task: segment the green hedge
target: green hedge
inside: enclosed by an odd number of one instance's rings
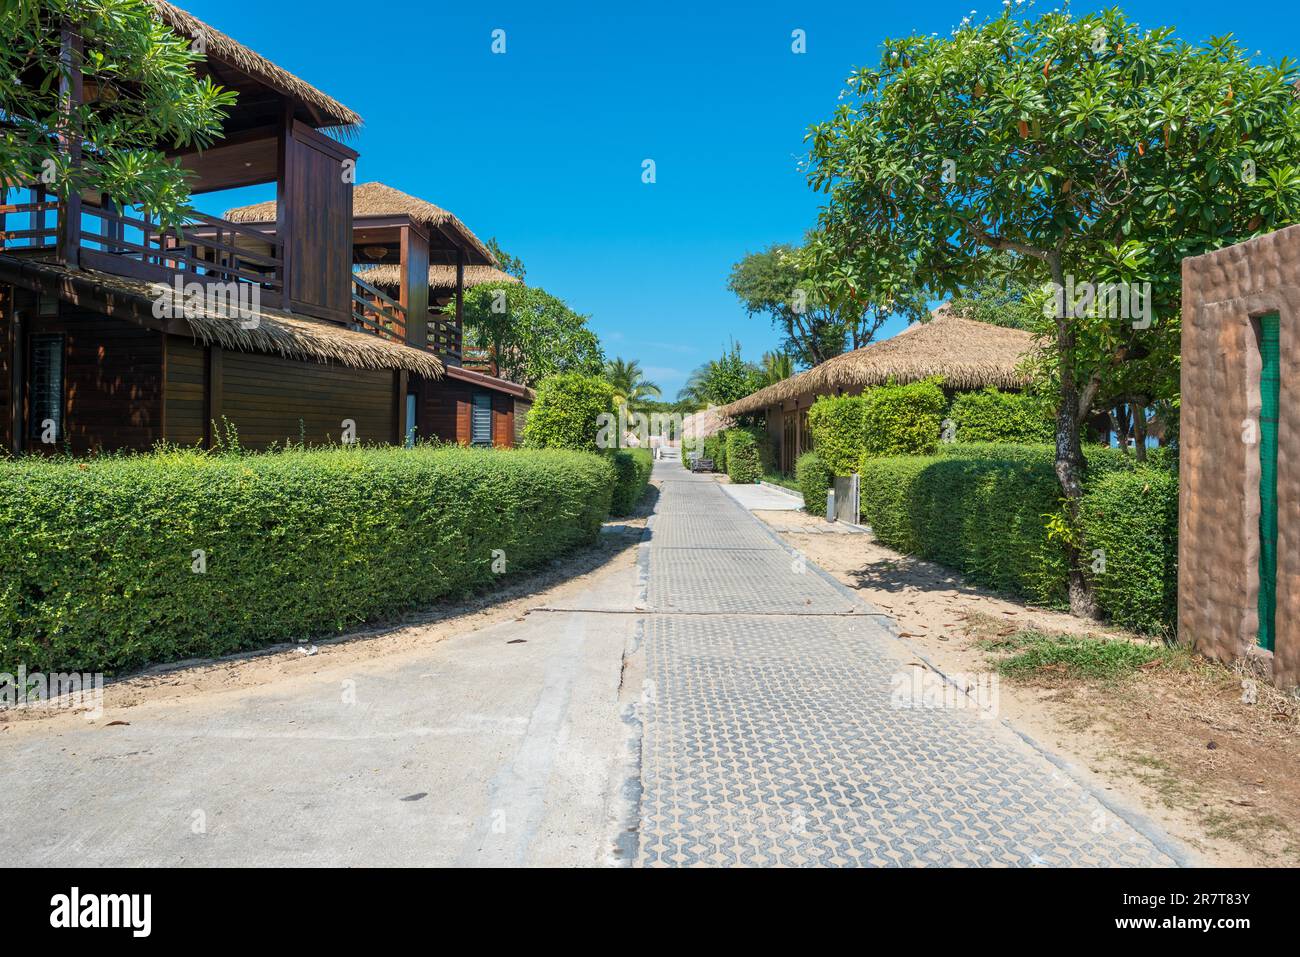
[[[808,423],[815,447],[821,460],[832,475],[849,476],[857,469],[864,451],[863,424],[868,402],[863,396],[824,396],[817,399],[808,411]]]
[[[1040,400],[1030,394],[1003,392],[991,387],[980,391],[961,393],[954,398],[948,413],[953,425],[952,435],[960,442],[996,442],[1039,443],[1052,441],[1054,434],[1054,424]]]
[[[754,484],[761,479],[763,472],[763,465],[759,441],[751,431],[743,428],[733,428],[726,431],[726,471],[732,484]]]
[[[28,459],[0,464],[0,672],[24,662],[29,670],[117,671],[155,662],[222,654],[288,640],[347,631],[371,619],[475,590],[498,579],[493,560],[503,555],[507,573],[534,567],[575,546],[595,540],[610,505],[616,475],[606,457],[573,452],[420,447],[298,451],[237,457],[188,451],[82,461]],[[206,573],[193,572],[194,550],[206,552]]]
[[[523,434],[524,445],[533,449],[548,448],[595,452],[600,448],[617,448],[622,437],[618,435],[614,388],[602,378],[566,372],[543,379],[536,388],[536,397],[529,411]],[[605,433],[603,445],[597,442],[603,427]]]
[[[610,457],[616,473],[616,480],[611,501],[610,514],[620,516],[631,513],[644,494],[648,485],[653,465],[653,455],[649,449],[633,448],[614,451]]]
[[[946,402],[939,379],[928,379],[903,385],[886,385],[869,389],[863,394],[866,403],[862,418],[862,450],[868,456],[933,454],[939,443],[941,422]]]
[[[1061,544],[1048,539],[1046,517],[1059,512],[1061,498],[1054,472],[1051,445],[977,444],[944,446],[938,456],[900,456],[866,460],[861,470],[861,515],[882,544],[956,568],[971,582],[1004,591],[1036,603],[1061,606],[1066,599],[1066,565]],[[1178,476],[1170,469],[1139,465],[1117,450],[1092,447],[1085,452],[1089,465],[1080,531],[1090,566],[1094,549],[1104,550],[1104,570],[1093,576],[1101,609],[1115,623],[1146,632],[1171,631],[1175,620]]]
[[[831,473],[816,451],[809,451],[800,456],[796,462],[796,479],[803,496],[805,511],[817,515],[826,516],[826,494],[831,484]]]
[[[712,461],[715,472],[726,472],[726,429],[705,438],[702,445],[701,457]]]

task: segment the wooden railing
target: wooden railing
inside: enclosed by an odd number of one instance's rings
[[[406,327],[407,319],[405,307],[374,286],[353,275],[352,277],[352,315],[354,328],[403,343],[407,341]]]
[[[453,320],[436,318],[439,314],[431,311],[428,323],[428,333],[427,348],[441,357],[450,358],[458,363],[462,360],[463,348],[462,331],[460,325]]]
[[[0,204],[0,249],[7,251],[31,249],[53,249],[57,243],[58,205],[56,200],[46,198],[48,194],[39,187],[15,187],[0,190],[0,199],[8,199],[11,192],[19,194],[20,202]]]
[[[169,281],[176,276],[199,282],[250,283],[260,287],[262,300],[274,306],[283,302],[284,274],[281,242],[275,235],[196,213],[185,226],[165,230],[156,223],[104,208],[83,207],[80,253],[82,266],[143,279]]]

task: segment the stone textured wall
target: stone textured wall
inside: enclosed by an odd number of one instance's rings
[[[1275,683],[1288,688],[1300,684],[1300,404],[1289,391],[1300,379],[1300,225],[1183,262],[1181,461],[1179,570],[1179,635],[1205,654],[1227,661],[1256,653],[1258,574],[1260,360],[1252,319],[1273,312],[1279,313],[1282,390],[1279,427],[1278,496],[1279,526],[1275,652],[1269,661]],[[1246,441],[1253,423],[1255,444]]]

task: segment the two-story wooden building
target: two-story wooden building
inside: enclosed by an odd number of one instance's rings
[[[397,212],[375,191],[353,189],[357,154],[344,140],[362,119],[330,97],[163,0],[150,0],[164,24],[183,37],[201,41],[207,57],[196,69],[239,96],[223,124],[222,139],[204,150],[173,154],[193,173],[194,194],[274,182],[276,197],[268,219],[242,222],[196,214],[182,230],[164,231],[147,217],[85,194],[56,201],[38,186],[7,189],[0,212],[0,447],[13,451],[143,450],[162,440],[183,444],[211,444],[228,421],[247,448],[288,441],[404,442],[423,432],[463,441],[483,440],[482,391],[487,393],[492,444],[514,444],[514,399],[527,393],[501,381],[479,382],[466,370],[456,380],[471,387],[463,433],[459,400],[431,401],[451,362],[429,348],[427,268],[432,260],[455,267],[495,265],[490,254],[454,217]],[[354,260],[383,246],[387,261],[422,279],[404,283],[396,299],[353,275]],[[69,92],[79,100],[86,95],[75,71]],[[438,415],[454,419],[456,428],[437,428]]]
[[[441,377],[408,376],[406,387],[406,426],[416,435],[464,444],[514,446],[532,393],[525,386],[463,367],[463,290],[495,275],[516,282],[498,269],[490,251],[455,215],[435,205],[376,181],[357,185],[353,196],[353,225],[352,278],[358,307],[373,312],[379,321],[394,329],[404,329],[408,344],[434,353],[445,367]],[[225,211],[226,219],[269,236],[276,234],[278,203],[266,202]],[[448,317],[443,307],[454,303],[454,314]]]

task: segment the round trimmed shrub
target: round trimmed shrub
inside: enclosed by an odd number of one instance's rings
[[[615,410],[615,395],[613,387],[602,378],[574,373],[565,373],[544,378],[536,387],[536,398],[529,412],[523,435],[524,446],[531,448],[546,448],[593,452],[599,451],[598,437],[603,429],[617,429]],[[605,447],[616,448],[620,437],[615,433]]]
[[[796,462],[796,481],[803,496],[805,510],[811,514],[824,515],[826,510],[826,494],[831,485],[832,475],[816,451],[809,451],[800,456]]]

